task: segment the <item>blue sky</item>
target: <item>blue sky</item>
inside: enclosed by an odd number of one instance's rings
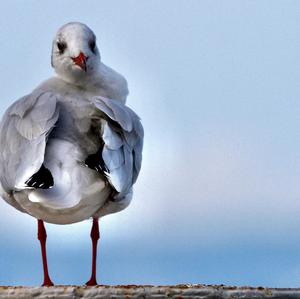
[[[30,91],[39,83],[53,74],[50,64],[51,41],[58,27],[69,21],[81,21],[90,26],[96,34],[103,61],[126,76],[130,90],[128,104],[141,116],[145,129],[145,145],[143,166],[131,206],[123,212],[103,218],[100,223],[101,233],[98,268],[99,282],[103,284],[163,284],[192,283],[292,287],[300,285],[300,91],[300,28],[299,23],[300,1],[216,1],[157,1],[52,1],[6,1],[2,3],[0,24],[1,50],[1,96],[0,109],[1,115],[12,102]],[[39,285],[42,280],[40,249],[36,236],[36,221],[31,217],[14,210],[4,202],[0,202],[0,285]],[[61,226],[47,224],[49,266],[52,279],[56,284],[82,284],[88,280],[90,272],[91,246],[89,236],[91,221],[87,221],[73,225]]]

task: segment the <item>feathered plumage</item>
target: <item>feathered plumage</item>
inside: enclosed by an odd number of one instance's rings
[[[17,101],[5,112],[0,127],[0,191],[3,198],[18,209],[40,219],[53,223],[70,223],[119,211],[128,205],[132,196],[132,185],[135,183],[141,167],[143,139],[143,129],[139,118],[125,103],[128,92],[126,79],[102,63],[95,41],[95,34],[86,26],[79,23],[71,23],[61,27],[53,41],[52,64],[59,75],[44,82],[31,93]],[[48,170],[53,178],[53,188],[49,182]],[[99,168],[91,166],[98,163]],[[74,59],[78,54],[81,59]],[[39,183],[33,184],[33,179]]]

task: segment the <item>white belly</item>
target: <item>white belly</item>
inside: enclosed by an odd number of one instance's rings
[[[45,167],[51,171],[54,179],[54,188],[48,189],[26,190],[15,193],[15,198],[24,209],[30,214],[35,217],[51,223],[62,224],[78,222],[87,219],[95,214],[105,203],[110,193],[110,189],[101,178],[97,172],[86,167],[83,163],[85,159],[84,155],[76,144],[60,139],[50,139],[47,145],[44,163]]]

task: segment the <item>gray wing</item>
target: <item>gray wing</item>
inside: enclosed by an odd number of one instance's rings
[[[14,103],[5,113],[0,124],[0,181],[3,188],[6,192],[23,189],[25,186],[25,181],[38,171],[43,163],[47,137],[58,119],[59,113],[57,102],[57,96],[49,92],[42,92],[37,90]]]
[[[144,134],[140,119],[131,109],[120,102],[101,97],[97,97],[93,99],[94,106],[105,116],[101,123],[101,132],[104,143],[102,154],[103,160],[108,170],[107,175],[110,183],[119,194],[116,197],[116,199],[121,198],[130,192],[132,186],[136,181],[141,168],[143,141],[143,136]]]

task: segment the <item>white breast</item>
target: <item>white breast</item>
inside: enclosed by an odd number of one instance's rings
[[[109,195],[109,189],[104,182],[99,176],[96,171],[91,170],[81,163],[83,157],[77,145],[67,141],[58,139],[52,139],[47,146],[46,154],[44,164],[52,173],[54,180],[54,185],[51,189],[27,191],[29,202],[23,202],[26,206],[31,205],[30,209],[26,208],[36,217],[40,216],[40,218],[52,223],[72,223],[87,219],[103,206]]]

